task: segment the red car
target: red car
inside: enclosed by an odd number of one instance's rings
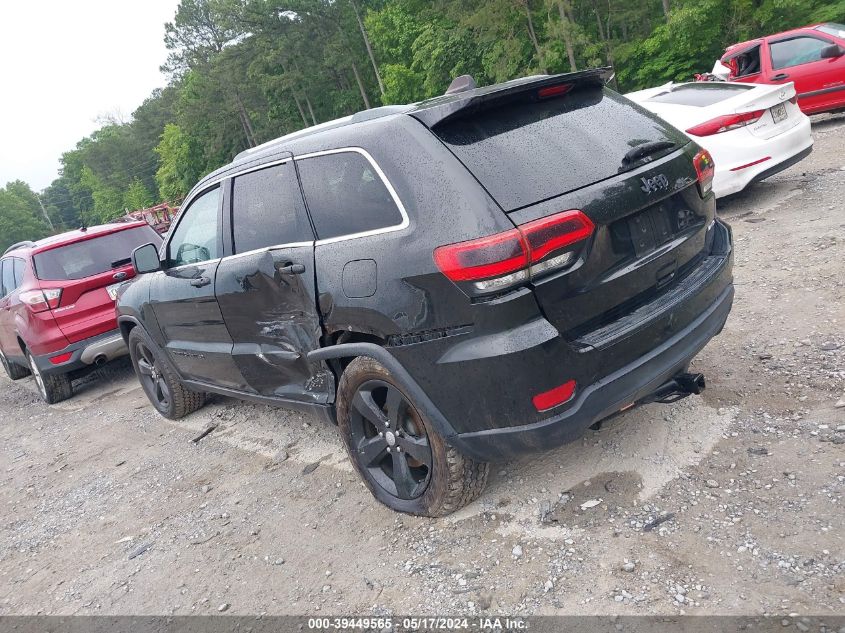
[[[800,109],[806,114],[810,114],[845,109],[845,25],[833,23],[824,23],[793,30],[734,45],[727,49],[720,62],[729,69],[728,79],[732,81],[769,84],[794,83]]]
[[[118,285],[136,275],[131,263],[131,253],[137,247],[151,242],[159,244],[162,239],[145,221],[84,228],[34,242],[24,242],[11,246],[0,258],[0,359],[10,378],[16,380],[32,373],[41,396],[50,404],[69,398],[72,394],[72,380],[83,375],[94,367],[127,352],[116,322],[115,301]]]

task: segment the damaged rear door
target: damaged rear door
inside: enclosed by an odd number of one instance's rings
[[[230,224],[223,229],[230,246],[229,255],[223,258],[217,273],[216,294],[225,322],[234,342],[233,357],[250,388],[260,395],[307,403],[326,403],[333,392],[333,377],[324,363],[308,363],[307,353],[320,347],[321,325],[316,305],[314,259],[314,236],[304,205],[292,159],[288,156],[270,165],[239,175],[226,181],[224,189],[226,197],[224,219]]]

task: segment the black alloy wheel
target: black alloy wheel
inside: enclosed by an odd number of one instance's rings
[[[354,394],[350,409],[350,433],[355,457],[362,471],[366,471],[375,483],[390,495],[405,500],[415,499],[425,492],[431,478],[433,460],[430,440],[416,410],[397,387],[383,380],[373,379],[363,383]]]
[[[153,353],[144,342],[137,342],[136,349],[138,354],[137,361],[138,374],[141,383],[148,396],[156,405],[159,410],[169,410],[171,402],[171,395],[160,364]]]

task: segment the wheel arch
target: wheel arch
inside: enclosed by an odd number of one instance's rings
[[[367,340],[361,340],[354,342],[346,342],[340,343],[312,351],[308,353],[308,360],[313,362],[328,361],[335,361],[344,367],[357,357],[362,356],[373,358],[386,368],[411,400],[414,406],[418,407],[433,425],[438,433],[449,443],[456,433],[452,426],[420,386],[401,364],[383,345]],[[358,336],[371,337],[372,335],[357,334]]]
[[[134,317],[128,316],[122,316],[118,318],[118,326],[124,342],[128,344],[129,335],[134,327],[141,325]]]

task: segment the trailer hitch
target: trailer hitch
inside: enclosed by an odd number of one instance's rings
[[[698,395],[702,393],[706,386],[704,375],[699,373],[696,374],[684,372],[675,376],[675,377],[662,385],[651,395],[645,398],[643,402],[655,402],[667,404],[676,402],[690,395]]]

